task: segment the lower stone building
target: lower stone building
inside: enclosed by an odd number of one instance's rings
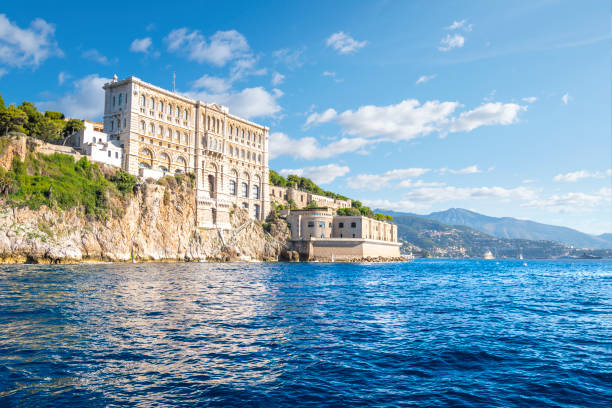
[[[295,210],[289,211],[286,218],[290,226],[290,241],[293,249],[300,253],[300,258],[308,260],[345,260],[372,257],[394,258],[400,256],[400,244],[397,238],[397,226],[384,221],[380,221],[362,216],[336,216],[334,209],[324,208],[317,208],[308,210]]]
[[[319,207],[327,207],[336,210],[342,208],[350,208],[352,205],[352,199],[341,200],[301,190],[294,187],[283,187],[270,185],[270,201],[287,206],[290,200],[299,208],[304,208],[312,203]]]

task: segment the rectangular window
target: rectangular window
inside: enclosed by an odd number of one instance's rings
[[[108,157],[111,157],[111,151],[108,151]]]
[[[311,228],[315,227],[314,226],[314,222],[313,221],[309,221],[308,223],[308,227]]]
[[[325,228],[325,222],[321,221],[319,223],[319,227],[321,228]]]
[[[342,222],[339,223],[339,228],[343,228],[344,227],[344,223]]]
[[[356,223],[354,222],[351,223],[351,228],[356,228]]]

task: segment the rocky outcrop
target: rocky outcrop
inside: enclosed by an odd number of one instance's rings
[[[277,260],[282,248],[282,243],[264,231],[260,222],[249,219],[244,209],[234,208],[231,219],[234,230],[199,229],[195,224],[195,208],[194,191],[189,185],[177,186],[165,186],[154,184],[142,184],[136,188],[135,193],[122,200],[117,199],[111,203],[112,210],[106,218],[101,220],[85,216],[77,207],[63,212],[45,207],[35,211],[27,208],[18,208],[0,204],[0,263],[66,263],[90,261],[191,261]]]

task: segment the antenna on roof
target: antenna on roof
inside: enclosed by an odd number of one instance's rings
[[[174,71],[173,74],[172,88],[172,92],[175,92],[175,82],[176,76]]]

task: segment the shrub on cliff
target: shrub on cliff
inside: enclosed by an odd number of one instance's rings
[[[1,186],[8,202],[17,206],[26,206],[34,210],[38,209],[43,205],[53,208],[65,210],[75,207],[81,207],[87,215],[101,218],[105,216],[110,208],[113,196],[119,198],[132,193],[136,180],[130,175],[120,170],[107,179],[100,169],[98,164],[90,162],[84,157],[75,163],[73,156],[56,153],[51,155],[36,154],[29,152],[24,161],[14,157],[10,171],[0,170],[0,179],[7,181]]]

